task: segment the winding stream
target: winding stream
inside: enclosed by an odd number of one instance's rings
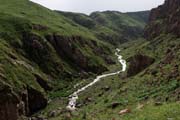
[[[105,74],[97,76],[94,80],[94,81],[81,88],[76,91],[71,95],[69,97],[69,102],[67,106],[67,109],[71,110],[75,110],[76,108],[76,102],[78,98],[78,94],[83,91],[87,89],[89,87],[93,85],[97,82],[101,80],[101,78],[103,78],[115,75],[121,73],[119,72],[124,72],[126,69],[126,61],[122,59],[122,56],[118,53],[120,53],[120,49],[117,48],[115,54],[118,58],[118,60],[121,64],[122,66],[122,70],[112,73]]]

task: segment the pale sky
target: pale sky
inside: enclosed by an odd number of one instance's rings
[[[88,14],[95,11],[116,10],[114,11],[127,12],[138,11],[149,10],[155,7],[156,7],[164,2],[166,0],[30,0],[32,1],[40,4],[50,9],[55,10],[66,11],[73,12],[77,12],[84,13]]]

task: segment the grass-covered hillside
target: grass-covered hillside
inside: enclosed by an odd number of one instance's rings
[[[134,40],[138,38],[142,37],[144,28],[147,22],[149,14],[149,11],[136,12],[128,13],[123,13],[115,11],[105,11],[103,12],[95,12],[89,15],[90,16],[83,14],[79,13],[63,12],[57,12],[61,14],[59,15],[64,15],[64,16],[69,18],[78,24],[84,27],[89,29],[96,37],[103,41],[105,41],[115,45],[119,43],[121,43]]]
[[[0,0],[0,98],[0,120],[180,120],[180,115],[180,48],[179,23],[180,4],[179,0],[166,0],[165,4],[151,11],[150,16],[148,11],[127,13],[123,13],[115,11],[95,12],[89,15],[85,15],[80,13],[76,13],[53,11],[27,0]],[[121,67],[114,54],[116,46],[121,49],[120,53],[127,62],[127,70],[121,74],[105,78],[78,94],[79,98],[76,105],[77,109],[73,112],[65,108],[68,104],[68,96],[78,89],[91,82],[96,76],[106,72],[106,73],[118,71]],[[145,35],[143,30],[146,26]],[[149,19],[148,25],[145,25]],[[144,35],[146,39],[141,38]]]
[[[67,90],[71,88],[71,84],[80,80],[80,78],[88,77],[94,74],[98,74],[108,70],[108,64],[115,63],[112,59],[112,46],[99,40],[88,29],[83,27],[63,16],[55,12],[27,0],[12,0],[10,1],[0,0],[0,95],[2,99],[0,101],[1,105],[0,109],[1,113],[0,118],[2,120],[15,120],[22,115],[30,115],[45,107],[46,107],[49,98],[54,98],[62,96],[66,96],[69,94]]]
[[[72,115],[73,120],[81,120],[85,118],[88,120],[107,120],[111,119],[120,120],[120,119],[127,120],[161,120],[170,119],[179,120],[180,118],[179,113],[180,115],[180,102],[179,104],[180,96],[180,90],[179,92],[180,84],[180,74],[179,76],[180,71],[179,67],[180,63],[179,61],[180,57],[179,44],[180,46],[179,38],[174,37],[165,35],[152,41],[153,42],[137,41],[133,44],[127,43],[121,46],[123,56],[127,59],[128,63],[131,63],[132,56],[139,54],[148,56],[154,58],[155,60],[153,64],[138,72],[132,76],[127,76],[128,73],[123,73],[120,75],[115,76],[106,78],[92,87],[81,93],[78,103],[79,107],[78,110],[73,112]],[[120,115],[119,112],[126,109],[130,110],[127,113]],[[127,72],[131,69],[134,71],[138,70],[135,66],[134,68],[128,68]],[[138,64],[138,59],[134,64]],[[147,61],[140,60],[142,63]],[[65,115],[60,117],[66,117],[67,112]],[[51,120],[59,120],[57,116],[56,119]],[[144,42],[144,44],[141,43]]]
[[[128,68],[126,72],[119,75],[114,76],[103,79],[91,87],[79,94],[79,99],[77,105],[77,110],[70,113],[68,112],[63,112],[53,117],[49,117],[50,120],[68,119],[70,115],[71,120],[84,120],[82,119],[91,120],[143,120],[162,120],[169,119],[180,120],[180,102],[179,104],[180,96],[180,74],[179,76],[180,70],[179,68],[180,64],[180,53],[179,48],[180,44],[179,39],[172,35],[163,35],[159,37],[149,42],[149,41],[140,40],[127,43],[119,46],[122,51],[121,53],[128,63]],[[139,69],[145,62],[147,65],[149,60],[145,57],[134,57],[139,55],[147,56],[154,59],[154,63],[150,64],[140,71]],[[49,109],[43,114],[48,115],[49,111],[56,110],[63,105],[61,104],[56,106],[50,105]],[[125,114],[120,114],[121,110],[128,110]],[[134,73],[128,71],[130,71],[137,71]]]
[[[79,99],[77,105],[77,110],[72,112],[62,112],[59,115],[48,118],[51,120],[68,119],[77,120],[179,120],[180,118],[180,59],[180,42],[179,29],[177,29],[179,26],[179,19],[177,19],[179,14],[180,5],[178,0],[166,0],[166,2],[161,6],[152,10],[149,23],[146,28],[145,36],[147,40],[143,40],[141,39],[122,44],[118,47],[121,48],[121,53],[124,59],[126,59],[128,66],[127,71],[119,75],[106,78],[79,94]],[[50,106],[56,110],[60,107],[58,106],[54,107]]]

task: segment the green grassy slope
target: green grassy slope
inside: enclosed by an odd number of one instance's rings
[[[128,61],[130,57],[138,53],[150,56],[155,58],[155,62],[150,66],[144,70],[134,76],[130,77],[125,77],[127,73],[123,73],[119,75],[106,78],[96,84],[80,94],[78,102],[78,107],[77,111],[72,112],[71,116],[73,120],[81,120],[85,118],[88,120],[121,120],[119,119],[128,120],[159,120],[170,119],[179,120],[180,116],[179,117],[180,109],[179,111],[180,89],[180,69],[176,66],[180,66],[179,58],[180,54],[179,46],[180,44],[179,39],[171,35],[163,35],[151,42],[142,40],[126,43],[119,47],[122,49],[122,54],[127,61]],[[64,119],[67,113],[62,114],[62,115],[52,118],[52,120]],[[124,109],[128,109],[132,112],[122,115],[117,114]],[[170,48],[172,51],[168,52]],[[115,107],[111,107],[115,104]]]
[[[62,62],[66,62],[57,53],[58,51],[54,48],[53,44],[49,42],[49,38],[46,36],[65,36],[61,39],[71,39],[74,35],[75,39],[83,39],[81,40],[75,40],[72,44],[76,47],[81,51],[83,55],[88,57],[93,56],[94,60],[99,61],[103,64],[104,60],[96,55],[99,53],[94,53],[95,50],[91,50],[94,43],[102,50],[105,50],[107,47],[107,51],[103,51],[109,53],[110,51],[108,47],[110,47],[109,45],[98,41],[97,38],[86,29],[69,20],[53,11],[31,2],[27,0],[12,0],[12,2],[0,0],[0,20],[1,24],[0,26],[1,38],[9,44],[17,51],[17,53],[29,59],[38,64],[41,64],[41,62],[49,62],[50,67],[53,63],[57,62],[57,64],[62,64]],[[39,40],[37,44],[41,44],[43,46],[43,50],[38,50],[30,51],[31,47],[35,46],[27,46],[33,43],[27,43],[33,41],[29,40],[32,36]],[[88,46],[81,46],[83,45],[79,42],[83,41]],[[68,67],[68,63],[64,63],[64,68]],[[51,59],[44,57],[48,57],[51,56]],[[53,67],[48,69],[53,70]],[[69,40],[70,43],[73,40]],[[48,55],[43,57],[42,55]],[[71,69],[70,67],[66,69]],[[70,63],[73,64],[75,63]],[[42,69],[41,65],[40,66]]]
[[[127,73],[122,73],[118,75],[110,77],[104,79],[80,94],[78,102],[78,109],[70,114],[68,112],[55,117],[49,119],[56,120],[65,118],[66,119],[68,115],[74,120],[80,120],[84,119],[89,120],[170,120],[179,120],[180,118],[180,75],[180,42],[179,29],[174,29],[179,27],[179,21],[178,17],[179,9],[179,0],[167,0],[165,5],[153,10],[150,24],[146,27],[148,41],[146,40],[141,40],[133,41],[120,45],[121,51],[122,56],[127,60],[128,66]],[[130,63],[139,64],[149,61],[142,58],[138,60],[131,59],[137,55],[143,55],[148,56],[155,59],[154,63],[132,76],[127,76],[130,68]],[[120,115],[119,112],[127,108],[131,112]],[[168,32],[168,28],[172,28],[172,31]],[[164,11],[165,7],[169,12]],[[134,66],[133,70],[136,71],[137,70]],[[170,17],[169,13],[173,13]],[[138,17],[135,16],[130,13],[134,17]],[[158,26],[164,26],[162,27],[156,27]]]
[[[69,35],[76,34],[80,34],[82,35],[86,33],[87,31],[87,30],[79,28],[81,26],[76,26],[75,24],[64,17],[59,15],[53,11],[50,10],[39,5],[34,3],[27,0],[11,0],[11,2],[7,1],[0,0],[0,7],[1,13],[11,14],[12,15],[28,19],[29,20],[34,23],[43,25],[52,28],[50,29],[54,29],[54,32],[59,32],[62,34]],[[80,29],[82,30],[79,30]]]
[[[140,12],[128,12],[124,14],[126,14],[137,20],[141,21],[139,22],[143,22],[147,23],[149,19],[149,17],[150,11],[144,11]]]
[[[24,91],[31,91],[28,89],[32,88],[36,91],[40,92],[40,95],[36,96],[38,100],[34,103],[30,104],[28,107],[35,106],[41,102],[38,97],[41,96],[53,100],[49,104],[46,109],[34,115],[42,115],[51,120],[71,119],[74,120],[162,120],[169,119],[176,120],[180,119],[180,112],[179,108],[180,94],[180,40],[177,34],[164,34],[164,32],[148,41],[141,39],[142,31],[147,21],[148,12],[126,13],[122,13],[113,11],[97,12],[93,13],[89,16],[78,13],[73,13],[55,12],[27,0],[12,0],[10,1],[0,0],[0,93],[3,97],[0,102],[7,110],[9,107],[9,97],[17,95],[19,100],[25,102],[22,95]],[[128,61],[128,71],[131,60],[135,55],[140,54],[154,58],[155,62],[143,70],[133,76],[129,77],[126,72],[119,75],[109,77],[104,79],[80,94],[76,111],[70,112],[65,109],[68,101],[68,95],[78,88],[73,88],[73,85],[80,82],[80,87],[89,82],[95,77],[95,74],[99,74],[109,69],[113,71],[121,69],[117,60],[118,65],[111,66],[108,64],[113,57],[115,59],[113,48],[109,43],[115,44],[125,42],[127,43],[117,45],[121,50],[122,57]],[[124,109],[129,109],[130,113],[122,115],[117,114]],[[55,111],[58,115],[48,115]],[[169,24],[163,24],[167,29]],[[0,106],[0,110],[5,109]],[[132,41],[133,38],[137,40]],[[152,27],[148,26],[147,29]]]
[[[99,40],[87,29],[81,26],[59,14],[55,12],[27,0],[14,0],[8,1],[0,0],[0,82],[1,86],[0,93],[4,92],[7,85],[8,85],[12,92],[5,95],[12,94],[16,93],[21,101],[21,92],[26,90],[32,88],[36,91],[40,92],[44,97],[50,95],[51,98],[59,97],[68,95],[70,91],[67,90],[71,89],[73,82],[79,81],[81,77],[88,77],[93,74],[101,73],[107,70],[107,58],[111,59],[112,49],[111,51],[112,46]],[[5,102],[6,96],[4,99],[0,100],[0,102]],[[49,90],[52,90],[49,95]]]

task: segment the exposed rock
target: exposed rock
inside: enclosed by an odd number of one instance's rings
[[[82,104],[81,103],[77,103],[76,107],[78,108],[82,107]]]
[[[123,115],[131,112],[131,110],[129,109],[124,109],[120,111],[119,114],[119,115]]]
[[[112,104],[110,105],[112,109],[114,109],[120,105],[122,103],[118,102],[112,102],[114,103],[110,103]]]
[[[92,102],[92,98],[88,97],[84,100],[87,102]]]
[[[83,71],[79,73],[80,75],[79,76],[83,79],[85,79],[89,77],[89,74],[87,72]]]
[[[57,109],[49,112],[48,117],[55,117],[62,113],[62,109],[60,108]]]
[[[20,116],[23,114],[24,109],[17,94],[14,93],[10,87],[5,85],[2,89],[2,87],[1,85],[0,92],[0,97],[1,95],[0,104],[1,104],[0,107],[0,120],[17,120],[19,117]]]
[[[52,90],[52,87],[50,87],[46,79],[45,81],[40,75],[36,74],[35,75],[36,79],[38,83],[39,83],[42,88],[44,88],[45,91],[49,91]]]
[[[149,57],[149,56],[138,54],[134,56],[129,59],[129,64],[130,62],[129,68],[128,66],[127,76],[131,76],[135,75],[143,70],[153,63],[155,61],[154,58]]]
[[[143,108],[144,108],[144,104],[138,104],[137,109],[139,109],[139,110]]]
[[[28,93],[27,88],[26,90],[22,90],[21,94],[20,95],[21,99],[24,103],[24,106],[25,114],[23,114],[28,116],[29,114],[29,104],[28,97]]]
[[[175,56],[173,52],[171,52],[167,54],[165,58],[162,62],[164,64],[170,64],[174,58]]]
[[[53,111],[51,111],[48,115],[48,117],[55,117],[57,115],[55,110]]]
[[[83,45],[88,44],[89,46],[93,46],[90,44],[94,43],[85,43],[82,37],[78,36],[64,36],[53,34],[55,35],[47,35],[46,38],[49,42],[53,45],[57,52],[61,57],[62,58],[66,60],[68,59],[69,60],[73,63],[74,63],[76,67],[81,69],[87,72],[101,73],[108,70],[107,69],[105,66],[104,66],[100,64],[96,65],[92,65],[91,62],[91,58],[88,57],[84,55],[76,45],[76,44],[80,44],[81,46],[85,46]],[[100,53],[96,51],[95,53]]]
[[[47,100],[44,95],[40,92],[30,87],[28,87],[28,95],[29,109],[29,113],[30,115],[40,110],[41,109],[45,108],[47,104]]]
[[[73,61],[77,64],[82,68],[86,68],[87,64],[87,58],[81,53],[82,52],[78,50],[76,46],[74,46],[73,42],[76,43],[74,42],[82,41],[82,38],[79,36],[74,36],[70,37],[57,35],[47,35],[46,38],[54,47],[60,56],[64,56],[61,58],[65,58],[65,57]]]
[[[18,120],[21,116],[30,115],[45,107],[47,103],[47,101],[41,92],[39,92],[36,90],[32,88],[28,87],[28,90],[22,90],[22,92],[17,94],[18,93],[15,93],[11,87],[5,83],[0,83],[0,97],[1,95],[0,104],[1,104],[0,109],[0,120]],[[38,120],[40,120],[39,118]]]
[[[156,76],[158,72],[156,69],[154,69],[150,71],[153,76]]]
[[[110,87],[109,86],[105,86],[103,89],[106,91],[110,90]]]
[[[32,117],[27,120],[49,120],[43,117]]]
[[[153,9],[150,14],[149,22],[149,26],[146,29],[145,35],[148,39],[152,39],[158,36],[162,33],[173,33],[175,35],[180,36],[180,20],[179,22],[180,16],[180,1],[178,0],[165,0],[165,3],[157,8]]]
[[[24,42],[23,40],[25,47],[27,47],[27,49],[30,48],[36,49],[40,51],[41,50],[45,47],[41,44],[40,40],[41,42],[42,38],[39,36],[35,34],[31,33],[24,33],[23,38],[24,38]]]
[[[42,72],[47,73],[47,74],[52,76],[53,77],[58,75],[61,74],[61,75],[66,73],[66,69],[65,71],[63,65],[60,61],[56,60],[55,60],[53,52],[54,50],[50,44],[41,36],[37,34],[29,32],[24,32],[22,38],[23,36],[23,46],[22,46],[25,53],[25,57],[33,62],[35,62],[39,66],[42,71]]]
[[[40,25],[41,24],[33,24],[32,28],[33,26],[33,30],[44,31],[42,30],[47,30],[48,28],[48,27]]]

